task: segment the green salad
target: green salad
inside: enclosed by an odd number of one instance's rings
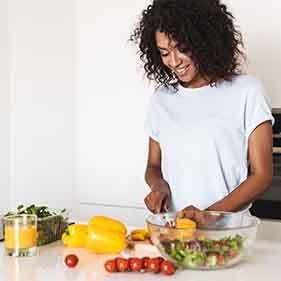
[[[24,214],[33,214],[37,216],[39,218],[43,218],[52,216],[57,215],[61,215],[65,213],[67,209],[63,209],[58,212],[50,211],[48,207],[46,206],[37,206],[34,204],[31,205],[26,207],[24,205],[20,205],[18,206],[16,211],[14,212],[9,212],[4,215],[4,216]]]
[[[166,255],[183,267],[186,268],[211,268],[227,266],[232,260],[240,255],[244,245],[245,238],[238,234],[234,236],[229,236],[219,240],[213,240],[205,238],[200,238],[193,240],[186,241],[174,240],[161,240],[159,246],[160,250],[164,251]]]

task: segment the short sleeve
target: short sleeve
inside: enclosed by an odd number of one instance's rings
[[[154,139],[155,141],[159,142],[159,122],[158,118],[156,102],[156,98],[155,97],[156,93],[154,93],[151,98],[150,101],[147,112],[144,127],[145,133],[150,137]]]
[[[255,82],[249,90],[246,102],[245,121],[245,131],[247,140],[251,134],[255,129],[258,126],[262,123],[266,121],[271,121],[272,125],[274,124],[274,119],[272,115],[272,110],[270,98],[266,95],[265,90],[261,82],[257,80],[254,80]]]

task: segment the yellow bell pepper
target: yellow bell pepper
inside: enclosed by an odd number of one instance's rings
[[[127,231],[126,226],[121,222],[117,220],[104,216],[95,216],[89,221],[89,225],[90,225],[96,228],[101,229],[113,231],[121,233],[125,235],[126,235]]]
[[[86,240],[88,231],[88,226],[83,224],[70,224],[62,235],[62,242],[66,245],[70,247],[80,248],[85,247]]]
[[[96,228],[95,226],[89,225],[88,228],[88,233],[86,241],[86,248],[93,252],[97,254],[109,254],[118,253],[122,251],[127,246],[126,237],[125,235],[119,232],[113,231],[107,230],[109,229]]]
[[[97,254],[105,254],[118,253],[124,249],[127,245],[126,236],[127,230],[124,224],[117,220],[108,217],[102,216],[94,216],[89,222],[88,229],[88,233],[86,241],[86,248],[93,252]]]

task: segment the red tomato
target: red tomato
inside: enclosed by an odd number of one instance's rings
[[[218,265],[223,266],[225,263],[225,259],[223,255],[219,255],[218,258]]]
[[[127,271],[129,268],[129,263],[128,259],[119,257],[117,258],[116,259],[116,263],[118,271],[123,272]]]
[[[148,261],[150,258],[146,256],[142,258],[143,269],[147,269]]]
[[[117,268],[115,259],[111,259],[113,260],[107,260],[104,265],[105,270],[111,273],[114,272],[116,272]]]
[[[165,259],[161,256],[156,257],[158,258],[160,265],[161,267],[161,264]]]
[[[174,265],[169,261],[165,260],[161,263],[161,272],[166,275],[171,275],[175,273],[175,269]]]
[[[132,271],[136,272],[140,270],[141,269],[142,269],[143,264],[142,259],[136,258],[131,258],[129,262],[129,266]]]
[[[228,252],[228,256],[232,257],[236,257],[238,255],[238,251],[234,250],[229,250]]]
[[[79,260],[77,256],[73,254],[70,254],[66,256],[64,260],[65,264],[69,267],[72,268],[76,266]]]
[[[160,271],[160,262],[158,258],[152,258],[148,260],[147,265],[147,271],[157,273]]]

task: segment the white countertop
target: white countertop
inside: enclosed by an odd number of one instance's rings
[[[7,281],[65,281],[69,280],[74,281],[111,281],[126,280],[151,281],[155,280],[200,281],[273,281],[281,280],[281,242],[275,241],[257,240],[255,244],[254,251],[251,257],[239,264],[231,268],[212,271],[197,271],[185,270],[176,272],[174,275],[168,277],[161,274],[145,273],[107,273],[103,267],[105,260],[114,257],[113,255],[95,255],[89,252],[85,249],[73,249],[63,246],[60,241],[39,248],[40,254],[36,257],[29,257],[17,258],[4,256],[3,242],[0,243],[0,280]],[[64,256],[71,253],[76,254],[79,258],[79,263],[76,268],[71,269],[67,268],[63,262]],[[130,254],[142,257],[143,255],[153,256],[158,255],[157,249],[150,247],[143,249],[138,249]]]

